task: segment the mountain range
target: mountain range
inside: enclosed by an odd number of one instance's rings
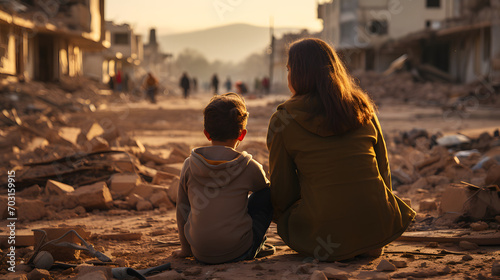
[[[163,52],[170,53],[175,57],[178,53],[187,48],[196,50],[203,54],[209,61],[219,60],[226,62],[238,62],[250,55],[257,52],[264,52],[270,43],[270,31],[268,27],[264,27],[245,24],[232,24],[223,26],[196,31],[158,36],[158,41]],[[298,31],[298,28],[275,28],[275,36],[279,37],[286,32]]]

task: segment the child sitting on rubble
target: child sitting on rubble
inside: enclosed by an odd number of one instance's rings
[[[193,256],[202,263],[213,264],[253,259],[258,255],[266,255],[274,253],[274,247],[264,244],[266,239],[265,235],[273,216],[269,184],[261,165],[245,152],[239,152],[234,150],[244,138],[247,132],[246,127],[248,115],[243,98],[234,92],[212,97],[204,112],[204,133],[208,140],[212,142],[211,146],[193,149],[190,156],[186,159],[182,168],[177,201],[177,222],[181,249],[174,252],[174,256],[181,257]],[[253,193],[248,197],[249,191]]]

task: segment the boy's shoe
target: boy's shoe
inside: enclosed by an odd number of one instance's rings
[[[275,247],[272,245],[265,243],[262,247],[258,254],[254,257],[256,258],[260,258],[269,256],[274,254],[276,251]]]

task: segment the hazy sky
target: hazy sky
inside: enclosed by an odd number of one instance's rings
[[[151,27],[156,27],[159,34],[164,34],[197,30],[235,23],[246,23],[261,26],[269,26],[270,16],[274,18],[274,27],[301,27],[316,31],[321,30],[321,24],[317,17],[317,0],[138,0],[106,0],[105,5],[105,18],[119,23],[129,23],[136,29],[137,33],[144,33]]]

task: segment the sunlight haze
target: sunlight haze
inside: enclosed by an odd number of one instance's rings
[[[321,31],[321,23],[317,18],[317,0],[198,0],[145,0],[141,1],[125,0],[107,0],[105,8],[105,14],[106,20],[111,20],[117,23],[129,23],[139,33],[145,34],[149,28],[156,27],[159,34],[169,34],[200,30],[213,27],[237,23],[243,23],[260,26],[269,26],[271,17],[273,17],[275,27],[285,27],[306,28],[312,31]]]

